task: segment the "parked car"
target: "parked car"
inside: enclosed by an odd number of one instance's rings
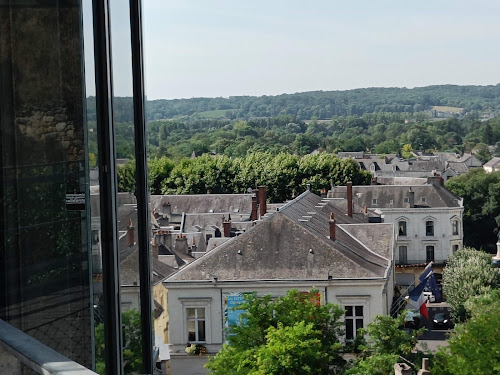
[[[406,319],[404,327],[406,328],[415,329],[419,329],[420,327],[421,319],[421,315],[418,310],[407,310],[406,317]]]
[[[427,301],[431,302],[432,303],[436,301],[435,297],[432,292],[428,291],[424,291],[423,293],[426,300]]]
[[[433,322],[433,328],[438,329],[446,329],[451,327],[452,326],[450,318],[445,314],[443,313],[438,313],[434,315]]]

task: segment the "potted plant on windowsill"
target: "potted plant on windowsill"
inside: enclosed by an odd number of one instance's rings
[[[201,344],[192,344],[188,343],[185,350],[187,354],[192,355],[201,355],[206,353],[206,347]]]

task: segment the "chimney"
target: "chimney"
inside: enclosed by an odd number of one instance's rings
[[[320,193],[322,198],[326,198],[327,196],[327,189],[325,188],[321,188]]]
[[[156,235],[153,236],[152,249],[152,257],[158,259],[159,255],[159,248],[158,244],[156,240]]]
[[[193,237],[192,240],[191,250],[192,252],[196,252],[197,250],[197,246],[195,241],[195,237]]]
[[[175,244],[175,249],[180,252],[186,255],[188,254],[187,238],[181,234],[180,235],[176,237]]]
[[[368,207],[365,205],[363,208],[363,212],[366,216],[368,213]]]
[[[251,220],[253,221],[257,220],[258,216],[257,215],[257,196],[255,195],[256,196],[252,196],[252,203],[251,216]]]
[[[135,242],[135,236],[133,223],[131,218],[129,218],[129,225],[127,230],[128,242],[128,246],[130,247],[134,246]]]
[[[223,236],[226,237],[230,237],[231,229],[231,222],[228,220],[223,222]]]
[[[347,192],[348,216],[351,217],[353,216],[353,201],[352,182],[350,181],[348,182],[347,183]]]
[[[336,240],[336,223],[334,218],[334,214],[332,211],[330,214],[329,225],[329,229],[330,239],[332,240]]]
[[[258,196],[260,209],[260,216],[262,217],[266,214],[267,210],[266,202],[267,196],[267,187],[265,186],[259,186],[258,190],[259,190]]]
[[[420,370],[418,371],[417,375],[430,375],[431,373],[429,369],[429,358],[422,358],[422,366]]]
[[[409,208],[414,208],[415,204],[415,192],[412,191],[410,187],[408,194],[409,202]]]

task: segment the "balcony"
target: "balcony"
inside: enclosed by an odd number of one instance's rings
[[[19,375],[25,373],[24,369],[28,368],[39,374],[50,375],[96,375],[96,373],[71,360],[2,320],[0,320],[0,373],[4,374]]]

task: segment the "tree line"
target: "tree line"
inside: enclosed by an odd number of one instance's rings
[[[178,117],[204,118],[216,115],[231,119],[246,119],[262,117],[275,117],[279,115],[291,115],[303,120],[314,118],[329,119],[335,116],[361,116],[366,113],[386,112],[403,113],[414,113],[430,109],[433,106],[451,106],[463,108],[467,111],[496,111],[500,106],[500,85],[480,86],[435,85],[410,89],[404,88],[368,88],[340,91],[318,91],[270,96],[233,96],[226,98],[200,98],[147,101],[147,112],[148,120],[171,119]],[[131,122],[133,118],[132,99],[118,97],[114,99],[114,121]],[[88,116],[89,120],[95,120],[95,97],[89,97],[87,106],[89,110]]]
[[[320,153],[301,157],[283,152],[276,154],[265,152],[255,152],[242,157],[231,158],[224,155],[212,155],[206,154],[196,158],[186,158],[176,161],[165,157],[149,159],[149,173],[150,189],[152,194],[192,194],[221,193],[244,193],[260,185],[266,185],[269,202],[283,202],[296,196],[306,190],[309,184],[312,191],[320,193],[321,189],[328,189],[332,186],[344,185],[350,180],[356,185],[369,184],[371,177],[371,173],[360,169],[359,165],[352,159],[341,159],[334,155],[326,153]],[[135,191],[135,163],[132,161],[118,168],[118,185],[120,191]]]

